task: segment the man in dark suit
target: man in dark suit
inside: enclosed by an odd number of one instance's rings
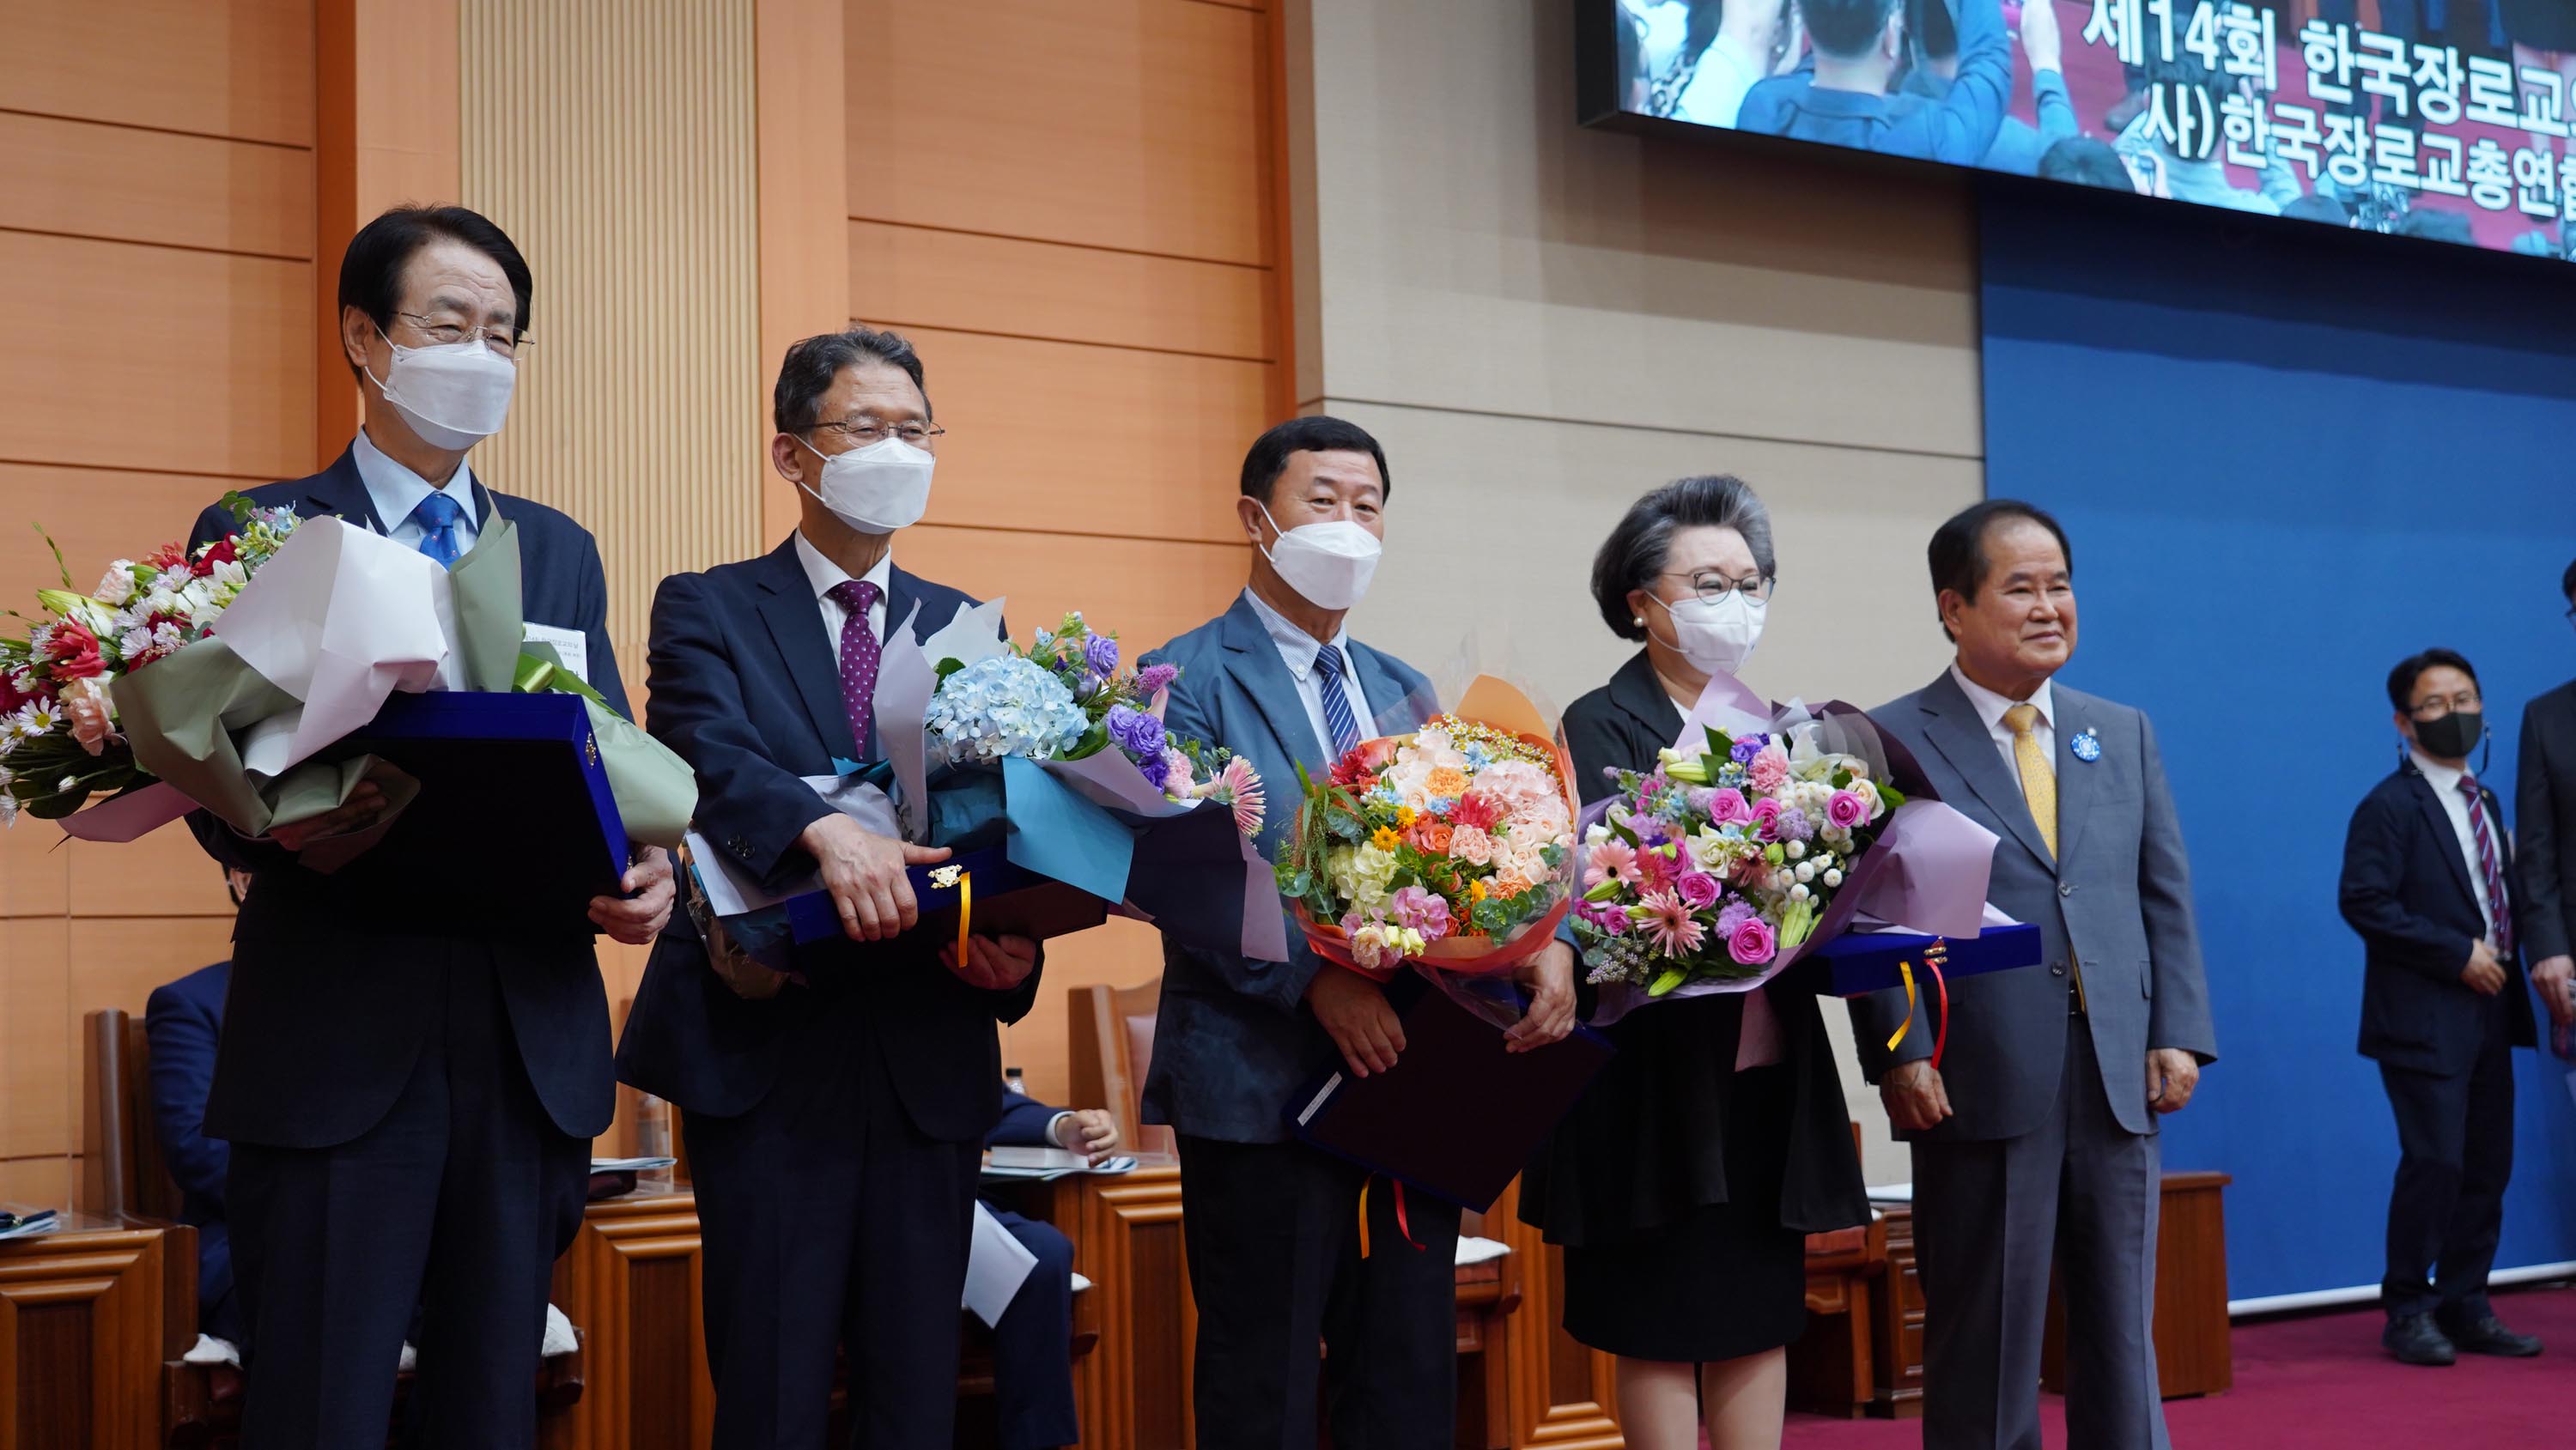
[[[148,998],[145,1021],[149,1049],[152,1125],[165,1165],[182,1193],[180,1221],[197,1228],[199,1259],[199,1330],[239,1346],[244,1339],[239,1308],[234,1299],[232,1260],[225,1209],[229,1147],[204,1133],[206,1101],[214,1069],[232,963],[216,962],[154,989]],[[226,869],[227,888],[238,911],[249,882],[248,873]]]
[[[2540,1353],[2541,1341],[2505,1328],[2486,1296],[2512,1160],[2514,1087],[2509,1047],[2535,1045],[2535,1027],[2520,968],[2521,896],[2499,799],[2470,773],[2468,758],[2485,737],[2481,695],[2470,662],[2450,650],[2433,648],[2399,662],[2386,684],[2407,756],[2362,800],[2349,826],[2339,893],[2341,911],[2367,948],[2359,1052],[2379,1063],[2402,1147],[2388,1214],[2384,1346],[2403,1364],[2449,1366],[2459,1352],[2524,1357]]]
[[[2534,988],[2561,1031],[2576,1023],[2576,959],[2571,959],[2571,946],[2576,946],[2576,679],[2535,699],[2523,713],[2517,768],[2519,866],[2523,891],[2515,915]],[[2576,625],[2576,562],[2570,564],[2560,580],[2570,625]]]
[[[2045,967],[1975,976],[1951,983],[1948,1050],[1939,1069],[1928,1061],[1938,1034],[1918,1022],[1891,1053],[1884,1045],[1909,1015],[1904,992],[1881,993],[1853,1004],[1855,1034],[1898,1136],[1912,1142],[1919,1265],[1927,1305],[1924,1440],[1927,1450],[2039,1450],[2037,1383],[2053,1261],[2066,1286],[2070,1443],[2105,1450],[2163,1450],[2168,1443],[2150,1328],[2161,1167],[2156,1114],[2181,1110],[2216,1051],[2181,833],[2152,727],[2141,711],[2053,684],[2077,643],[2070,546],[2053,517],[2024,502],[1991,499],[1957,514],[1937,531],[1928,550],[1940,621],[1957,648],[1953,667],[1926,687],[1870,713],[1915,756],[1942,800],[1997,835],[1987,900],[2042,933]]]
[[[394,820],[371,782],[339,809],[248,840],[201,811],[191,824],[212,855],[254,878],[237,925],[226,1022],[206,1113],[206,1133],[231,1142],[227,1205],[237,1293],[248,1342],[244,1447],[349,1446],[383,1439],[404,1331],[420,1306],[419,1429],[427,1443],[506,1447],[533,1443],[534,1388],[552,1261],[580,1228],[589,1140],[610,1124],[614,1101],[606,1004],[593,933],[641,945],[659,930],[672,904],[669,864],[657,847],[637,851],[621,896],[594,898],[586,919],[534,920],[509,887],[409,843],[437,838],[446,812],[474,809],[426,792]],[[248,491],[259,506],[293,505],[301,518],[335,515],[452,565],[503,518],[515,525],[528,635],[549,641],[617,711],[627,707],[606,629],[604,572],[592,536],[558,511],[489,489],[465,463],[470,448],[503,425],[529,315],[532,278],[516,247],[492,222],[462,207],[402,208],[362,227],[341,262],[335,330],[364,399],[363,430],[324,473]],[[232,533],[232,515],[212,506],[198,520],[190,548]]]
[[[798,981],[745,997],[718,974],[685,916],[655,945],[618,1050],[622,1078],[681,1107],[705,1241],[704,1315],[719,1447],[822,1447],[837,1347],[845,1347],[859,1446],[946,1448],[953,1425],[958,1323],[982,1143],[1002,1113],[997,1024],[1024,1016],[1037,990],[1037,946],[1022,937],[974,938],[964,960],[938,932],[907,936],[918,916],[905,868],[946,860],[947,852],[872,834],[826,803],[808,780],[852,772],[883,753],[871,702],[886,631],[933,635],[972,600],[892,566],[892,537],[924,512],[937,440],[917,352],[900,336],[856,328],[803,340],[788,351],[775,386],[772,467],[801,492],[800,528],[766,556],[664,580],[652,608],[649,729],[697,770],[697,832],[756,878],[779,883],[820,869],[848,936],[801,953]]]
[[[1417,1194],[1408,1199],[1409,1234],[1383,1179],[1364,1199],[1376,1251],[1362,1258],[1355,1224],[1368,1174],[1290,1138],[1281,1111],[1300,1087],[1338,1065],[1361,1077],[1392,1067],[1404,1045],[1400,1023],[1376,982],[1318,958],[1290,925],[1287,962],[1262,962],[1165,941],[1165,969],[1142,1118],[1174,1127],[1183,1168],[1184,1228],[1198,1322],[1194,1376],[1197,1443],[1206,1450],[1308,1450],[1317,1443],[1317,1376],[1328,1369],[1333,1444],[1351,1448],[1449,1445],[1455,1413],[1454,1259],[1459,1210]],[[1397,659],[1349,638],[1344,622],[1376,569],[1389,483],[1381,446],[1357,425],[1319,415],[1277,425],[1253,444],[1243,465],[1238,513],[1253,550],[1250,585],[1225,613],[1172,641],[1148,660],[1178,666],[1165,717],[1171,731],[1223,746],[1250,761],[1270,791],[1259,847],[1272,860],[1295,815],[1298,766],[1317,777],[1361,739],[1413,729],[1437,707],[1425,677]]]
[[[1073,1245],[1056,1226],[987,1204],[997,1221],[1038,1261],[993,1328],[999,1450],[1042,1450],[1075,1444],[1081,1436],[1071,1366]],[[1085,1154],[1095,1166],[1107,1160],[1120,1144],[1115,1122],[1105,1110],[1063,1110],[1008,1089],[1002,1118],[987,1138],[987,1145],[1058,1148]]]

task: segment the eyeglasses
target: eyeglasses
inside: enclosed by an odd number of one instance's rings
[[[873,418],[859,416],[832,423],[817,423],[811,431],[835,433],[856,446],[869,446],[890,437],[899,438],[909,446],[922,447],[931,439],[945,434],[946,429],[917,421],[890,424]]]
[[[2478,711],[2483,701],[2476,690],[2465,690],[2449,697],[2433,696],[2411,705],[2409,714],[2420,719],[2432,719],[2457,711]]]
[[[1719,604],[1731,593],[1740,593],[1753,602],[1765,602],[1777,581],[1770,575],[1758,575],[1736,580],[1712,569],[1692,572],[1668,571],[1658,577],[1688,580],[1693,593],[1705,603]]]
[[[511,358],[517,349],[533,345],[531,339],[510,329],[474,328],[451,321],[442,321],[418,314],[397,311],[396,316],[412,323],[417,331],[439,346],[453,345],[477,336],[497,355]]]

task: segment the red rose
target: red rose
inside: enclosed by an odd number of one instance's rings
[[[97,637],[82,624],[65,619],[55,627],[49,646],[48,674],[55,680],[71,680],[104,675],[106,669]]]
[[[205,577],[211,574],[217,564],[238,562],[237,540],[235,536],[227,536],[205,549],[190,566],[190,572],[197,577]]]

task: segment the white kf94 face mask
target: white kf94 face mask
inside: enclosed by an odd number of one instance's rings
[[[798,484],[846,525],[862,533],[885,536],[919,521],[924,515],[932,483],[935,456],[894,436],[835,455],[825,455],[801,438],[797,440],[823,462],[819,488]]]
[[[1670,621],[1674,636],[1670,643],[1699,671],[1736,676],[1760,640],[1767,612],[1767,601],[1753,600],[1739,590],[1730,590],[1715,603],[1694,596],[1672,604],[1656,599]]]
[[[1352,608],[1365,596],[1382,553],[1382,542],[1354,520],[1337,520],[1303,525],[1293,530],[1281,530],[1265,506],[1258,505],[1276,533],[1273,545],[1263,551],[1284,582],[1309,602],[1324,610],[1342,611]]]
[[[391,356],[385,377],[377,380],[386,400],[425,443],[443,450],[462,452],[500,430],[507,417],[517,374],[513,361],[491,351],[479,337],[442,345],[409,348],[385,337]]]

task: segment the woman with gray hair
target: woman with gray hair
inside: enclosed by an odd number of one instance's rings
[[[1804,1235],[1866,1223],[1869,1211],[1836,1068],[1814,996],[1786,987],[1647,1004],[1608,1028],[1619,1050],[1528,1169],[1521,1200],[1523,1217],[1564,1249],[1565,1329],[1581,1343],[1617,1355],[1620,1424],[1635,1450],[1690,1450],[1704,1427],[1713,1450],[1779,1446],[1785,1407],[1787,1346],[1804,1328]],[[1574,702],[1563,722],[1585,802],[1611,793],[1613,769],[1649,770],[1714,675],[1736,673],[1759,639],[1777,578],[1769,518],[1753,489],[1730,475],[1684,478],[1649,492],[1630,509],[1596,555],[1591,585],[1607,627],[1644,647],[1604,685]]]

